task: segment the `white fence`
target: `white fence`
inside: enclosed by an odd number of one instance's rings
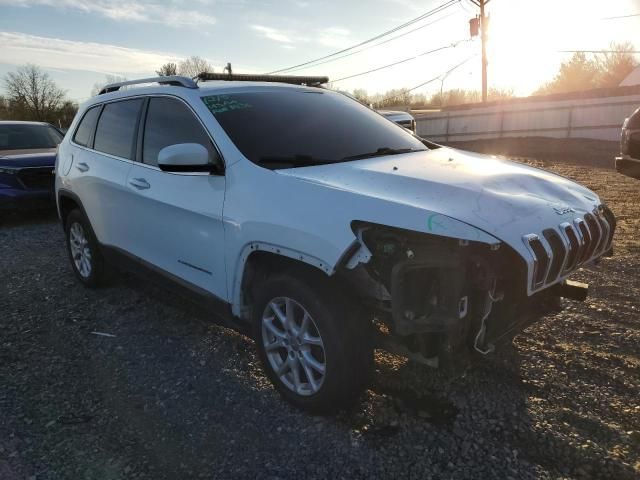
[[[624,119],[640,106],[640,93],[630,95],[590,98],[557,100],[505,102],[500,104],[484,107],[476,105],[416,115],[418,134],[435,141],[452,142],[513,137],[525,137],[584,138],[617,141],[620,135],[620,129]]]

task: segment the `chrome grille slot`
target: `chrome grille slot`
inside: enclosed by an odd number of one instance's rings
[[[600,244],[601,239],[602,235],[602,231],[601,227],[592,214],[588,213],[584,215],[584,220],[590,232],[591,236],[591,241],[588,249],[586,255],[586,260],[590,259],[594,254]]]
[[[594,215],[600,227],[601,231],[601,235],[600,240],[596,249],[598,253],[604,252],[609,239],[610,231],[610,227],[600,212],[597,210],[594,211]]]
[[[569,242],[569,249],[566,260],[565,265],[564,271],[568,271],[573,270],[576,266],[579,259],[580,247],[580,242],[578,237],[572,226],[569,224],[564,224],[563,228],[566,236]]]
[[[552,251],[552,259],[546,279],[546,284],[555,281],[561,273],[562,267],[567,253],[564,242],[556,231],[552,229],[548,229],[543,232],[544,239],[546,239]]]
[[[539,237],[536,235],[527,235],[525,239],[535,259],[534,265],[533,280],[535,287],[543,284],[547,274],[550,264],[550,259],[547,253],[547,251]]]
[[[610,228],[608,235],[607,245],[606,246],[606,250],[609,250],[611,248],[614,234],[616,226],[616,219],[611,211],[608,207],[604,206],[603,209],[602,214],[604,218],[607,222]]]
[[[579,252],[579,258],[578,265],[584,263],[588,258],[588,251],[590,246],[591,240],[591,236],[589,231],[582,219],[576,219],[574,222],[580,235],[581,245]]]

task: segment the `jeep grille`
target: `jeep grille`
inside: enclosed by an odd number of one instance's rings
[[[534,259],[531,280],[531,289],[535,290],[554,284],[580,266],[602,255],[610,249],[615,228],[615,220],[612,213],[605,206],[600,206],[591,213],[587,213],[581,218],[575,218],[572,223],[565,222],[554,228],[545,229],[541,235],[535,234],[528,234],[523,236],[523,240]]]

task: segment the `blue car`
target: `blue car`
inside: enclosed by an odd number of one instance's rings
[[[46,208],[53,207],[55,203],[53,195],[54,178],[53,174],[55,163],[57,145],[62,141],[64,135],[57,129],[50,124],[39,122],[0,121],[0,209],[7,210]]]

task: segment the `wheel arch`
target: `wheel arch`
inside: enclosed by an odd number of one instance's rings
[[[66,218],[72,210],[76,209],[76,208],[80,210],[86,218],[88,218],[85,211],[81,201],[77,195],[67,190],[61,190],[58,192],[57,201],[58,213],[60,220],[61,218],[63,229],[65,224]]]
[[[306,271],[326,277],[331,277],[335,272],[335,266],[323,260],[309,254],[285,247],[262,242],[251,242],[244,247],[236,263],[231,292],[231,301],[232,311],[235,316],[245,319],[249,317],[250,313],[248,309],[251,298],[251,288],[266,274],[279,271]]]

